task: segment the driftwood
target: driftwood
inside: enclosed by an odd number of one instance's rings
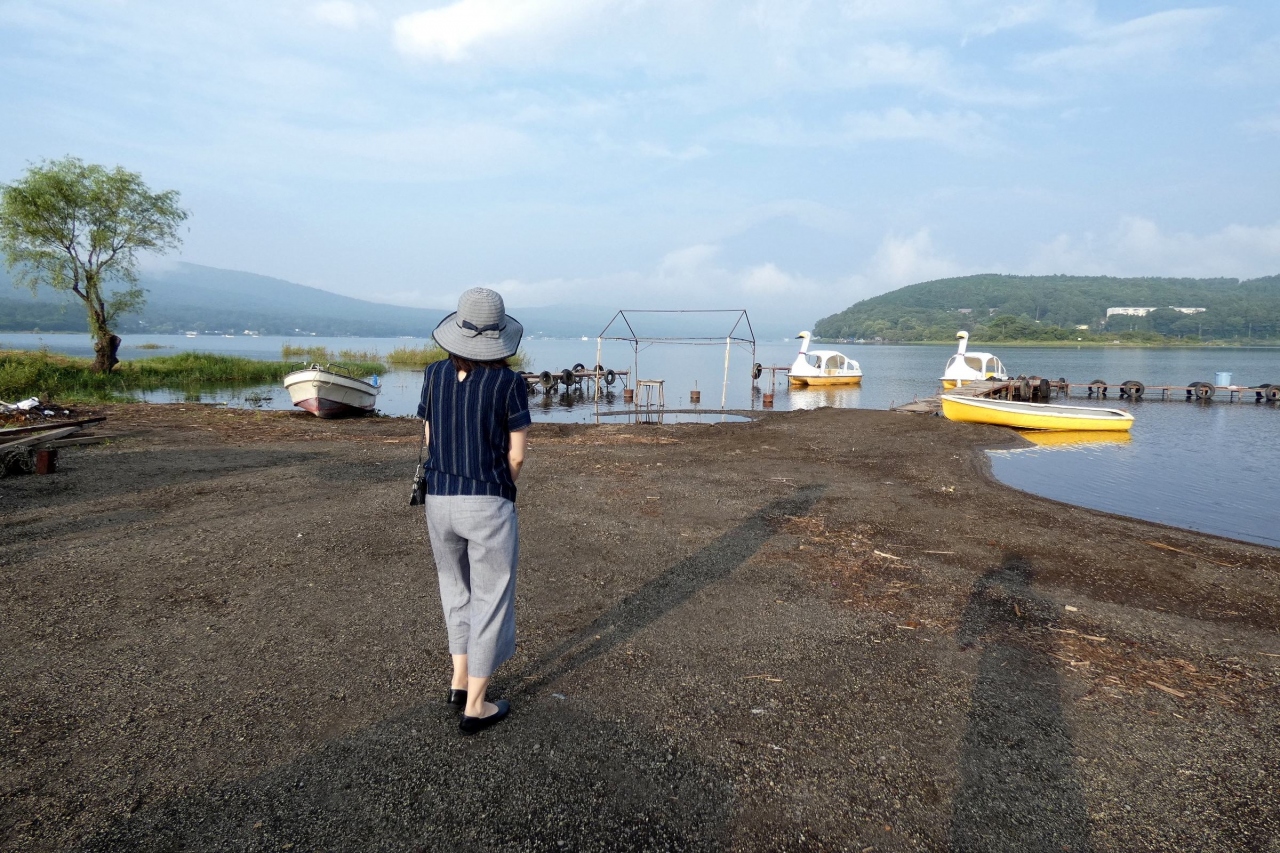
[[[66,421],[18,427],[0,430],[0,476],[15,473],[51,474],[57,471],[57,448],[97,443],[117,436],[107,435],[79,434],[89,425],[104,422],[106,417],[97,417],[74,421]]]
[[[100,423],[106,420],[105,416],[91,418],[73,421],[58,421],[41,424],[20,426],[0,429],[0,444],[5,444],[7,437],[25,435],[33,433],[68,427],[83,427],[91,424]]]
[[[8,440],[0,434],[0,451],[9,451],[63,438],[83,430],[83,426],[68,426],[61,428],[13,438]]]

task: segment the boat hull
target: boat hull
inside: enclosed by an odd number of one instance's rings
[[[948,396],[943,394],[940,399],[944,416],[953,421],[996,425],[1032,430],[1112,431],[1127,431],[1132,427],[1134,420],[1131,414],[1119,410]]]
[[[861,385],[862,376],[803,376],[789,375],[789,383],[794,386],[846,386]]]
[[[292,404],[321,418],[335,418],[368,414],[374,411],[379,388],[367,382],[321,369],[313,368],[288,374],[284,380],[284,385],[290,394]]]

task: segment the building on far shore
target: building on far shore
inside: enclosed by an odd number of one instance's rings
[[[1116,315],[1133,316],[1142,317],[1158,309],[1154,307],[1112,307],[1107,309],[1106,316],[1109,318]],[[1173,310],[1190,315],[1204,312],[1208,309],[1200,307],[1186,307],[1168,306],[1169,310]]]

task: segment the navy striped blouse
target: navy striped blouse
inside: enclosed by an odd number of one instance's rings
[[[417,416],[429,423],[429,444],[424,469],[428,495],[487,495],[516,500],[516,489],[508,465],[509,432],[526,428],[531,424],[525,380],[511,369],[478,367],[460,382],[450,360],[446,359],[427,365]]]

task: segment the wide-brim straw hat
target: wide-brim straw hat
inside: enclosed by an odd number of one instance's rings
[[[433,332],[433,338],[445,351],[473,361],[494,361],[510,357],[516,353],[523,334],[523,326],[507,314],[502,296],[493,290],[477,287],[466,291],[460,296],[457,311],[445,317]]]

